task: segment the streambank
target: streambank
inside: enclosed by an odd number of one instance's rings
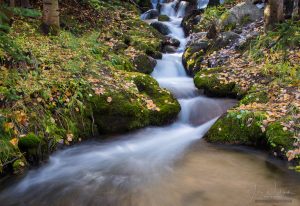
[[[299,22],[289,21],[278,26],[278,30],[264,35],[261,5],[254,5],[248,2],[235,5],[225,5],[214,8],[209,8],[200,15],[202,20],[191,28],[191,36],[183,57],[185,68],[190,75],[194,77],[194,82],[197,88],[203,90],[206,95],[213,97],[232,97],[240,100],[239,105],[231,109],[217,121],[206,136],[207,141],[218,143],[241,144],[252,145],[269,151],[275,156],[288,160],[294,159],[297,164],[299,152],[299,124],[299,108],[300,104],[299,93],[299,65],[300,61],[299,54]],[[278,38],[288,34],[290,40]],[[287,34],[284,29],[287,25],[290,29]],[[234,13],[239,14],[232,18]]]
[[[61,5],[62,10],[61,15],[62,29],[58,36],[44,35],[40,32],[41,12],[38,5],[33,5],[34,9],[12,8],[1,5],[1,9],[11,18],[12,25],[6,24],[9,30],[0,34],[0,61],[1,65],[0,76],[0,175],[14,174],[21,173],[29,166],[38,164],[48,159],[49,155],[59,147],[71,145],[88,139],[92,137],[102,138],[104,134],[120,134],[151,125],[155,126],[168,124],[175,120],[180,110],[180,106],[178,102],[169,91],[160,88],[157,81],[147,74],[152,72],[157,62],[153,57],[157,58],[161,55],[160,50],[164,37],[146,23],[140,20],[139,11],[132,4],[116,0],[112,1],[83,2],[75,4],[71,1]],[[78,14],[78,7],[83,11]]]

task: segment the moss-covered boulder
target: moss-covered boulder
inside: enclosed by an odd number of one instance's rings
[[[170,18],[166,15],[162,15],[158,16],[158,21],[170,21]]]
[[[203,60],[204,56],[204,52],[205,51],[196,49],[193,47],[188,47],[185,51],[183,55],[182,60],[184,67],[188,75],[193,76],[198,72],[200,71],[201,67],[200,65]]]
[[[147,101],[147,105],[148,111],[150,107],[150,117],[149,115],[151,125],[160,125],[164,124],[169,123],[176,119],[177,115],[180,111],[180,106],[178,102],[172,95],[169,91],[160,88],[157,82],[151,77],[147,75],[138,75],[140,76],[136,76],[133,80],[137,87],[140,93],[144,94],[144,95],[149,97],[153,100]]]
[[[266,134],[261,130],[262,121],[267,117],[262,113],[256,113],[248,111],[242,110],[240,111],[230,111],[219,119],[212,127],[207,134],[206,138],[209,142],[222,143],[239,144],[252,145],[259,146],[266,145]]]
[[[283,127],[279,122],[276,122],[269,124],[267,128],[266,135],[269,146],[273,149],[275,149],[278,151],[282,151],[282,150],[286,151],[293,148],[294,139],[293,138],[293,133],[290,131],[284,129],[284,125]]]
[[[137,70],[142,73],[148,74],[152,73],[157,63],[155,59],[144,54],[140,54],[135,57],[134,60],[133,60]]]
[[[236,26],[251,22],[256,21],[263,17],[263,10],[259,8],[250,1],[246,1],[238,4],[232,8],[227,12],[226,12],[221,16],[220,21],[220,25],[221,29],[226,30],[231,30],[235,28]]]
[[[213,68],[211,69],[206,69],[199,72],[195,75],[194,80],[195,86],[199,89],[203,89],[205,94],[209,96],[216,97],[237,97],[239,93],[237,88],[234,82],[221,82],[221,81],[218,77],[217,70],[218,72],[219,68]]]
[[[150,125],[162,125],[173,121],[177,116],[180,110],[180,106],[176,99],[167,91],[160,88],[157,82],[150,76],[137,73],[131,73],[129,77],[135,85],[133,93],[117,91],[112,91],[100,96],[94,96],[90,98],[90,100],[92,107],[94,121],[98,128],[99,133],[120,133],[144,127]]]
[[[45,145],[46,145],[43,139],[33,133],[29,133],[24,137],[20,138],[20,139],[18,142],[18,146],[21,152],[25,153],[25,156],[26,160],[32,164],[36,164],[40,162],[43,158],[44,157],[42,157],[45,149]]]
[[[242,104],[247,105],[247,104],[255,102],[260,103],[267,103],[269,101],[268,94],[264,91],[258,91],[255,89],[250,89],[250,90],[247,95],[243,97],[240,101],[240,105]]]
[[[286,158],[286,152],[294,148],[293,144],[295,140],[293,138],[293,133],[284,128],[279,122],[273,122],[266,126],[267,118],[267,114],[260,112],[256,112],[245,110],[233,110],[222,116],[215,124],[214,124],[205,137],[207,141],[217,143],[238,144],[255,146],[266,150],[274,152],[274,154],[283,158]]]

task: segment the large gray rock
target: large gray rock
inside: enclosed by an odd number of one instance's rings
[[[263,10],[258,8],[258,7],[251,2],[249,1],[245,1],[247,2],[240,3],[235,6],[229,10],[229,12],[222,15],[221,18],[220,23],[221,29],[223,29],[227,27],[233,27],[258,20],[263,17]]]
[[[227,46],[233,46],[241,36],[239,34],[229,31],[228,32],[224,32],[220,33],[216,40],[214,42],[212,46],[213,49],[216,50],[223,48]]]
[[[151,26],[161,33],[161,34],[166,35],[170,34],[171,32],[167,25],[164,24],[160,22],[154,22],[149,25]]]
[[[199,33],[195,33],[191,34],[189,38],[187,43],[187,47],[192,46],[190,45],[196,44],[205,40],[206,40],[207,32],[197,32]]]

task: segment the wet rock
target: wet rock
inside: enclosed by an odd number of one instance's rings
[[[250,2],[247,1],[236,5],[227,12],[221,16],[220,26],[222,30],[230,30],[236,28],[237,26],[252,22],[258,20],[263,17],[263,10],[260,9],[255,5]]]
[[[174,38],[170,37],[166,37],[163,42],[162,44],[163,46],[168,45],[176,47],[179,47],[180,45],[180,41]]]
[[[135,65],[137,70],[142,73],[149,74],[153,72],[155,65],[156,67],[157,61],[155,59],[144,54],[140,54],[135,57],[133,61]]]
[[[196,25],[200,22],[201,18],[201,14],[205,11],[201,9],[202,10],[194,10],[190,11],[190,13],[183,18],[181,25],[182,26],[184,31],[186,35],[190,34],[192,30],[193,30],[195,25]]]
[[[150,24],[151,26],[161,33],[161,34],[166,35],[170,34],[171,32],[167,25],[164,24],[160,22],[154,22]]]
[[[162,59],[162,53],[158,51],[146,51],[146,54],[151,57],[155,59]]]
[[[150,19],[156,19],[159,15],[159,11],[155,9],[150,9],[152,10],[149,10],[141,15],[141,19],[145,20]]]
[[[170,18],[166,15],[162,15],[158,16],[158,21],[170,21]]]
[[[169,45],[165,45],[162,50],[162,52],[167,53],[175,53],[177,50],[177,48],[173,46]]]

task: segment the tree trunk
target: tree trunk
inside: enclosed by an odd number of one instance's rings
[[[58,0],[43,0],[43,29],[45,33],[50,33],[57,34],[59,30],[60,26],[59,15],[59,9]]]
[[[10,7],[15,7],[16,6],[15,2],[16,4],[15,0],[10,0]]]
[[[274,29],[275,25],[280,22],[284,20],[284,1],[282,0],[268,0],[267,5],[264,12],[265,17],[265,31],[271,30]]]
[[[292,15],[293,19],[298,19],[300,14],[300,7],[299,0],[294,0],[294,4],[293,11]]]
[[[31,6],[29,0],[21,0],[21,7],[26,8],[31,8]]]

